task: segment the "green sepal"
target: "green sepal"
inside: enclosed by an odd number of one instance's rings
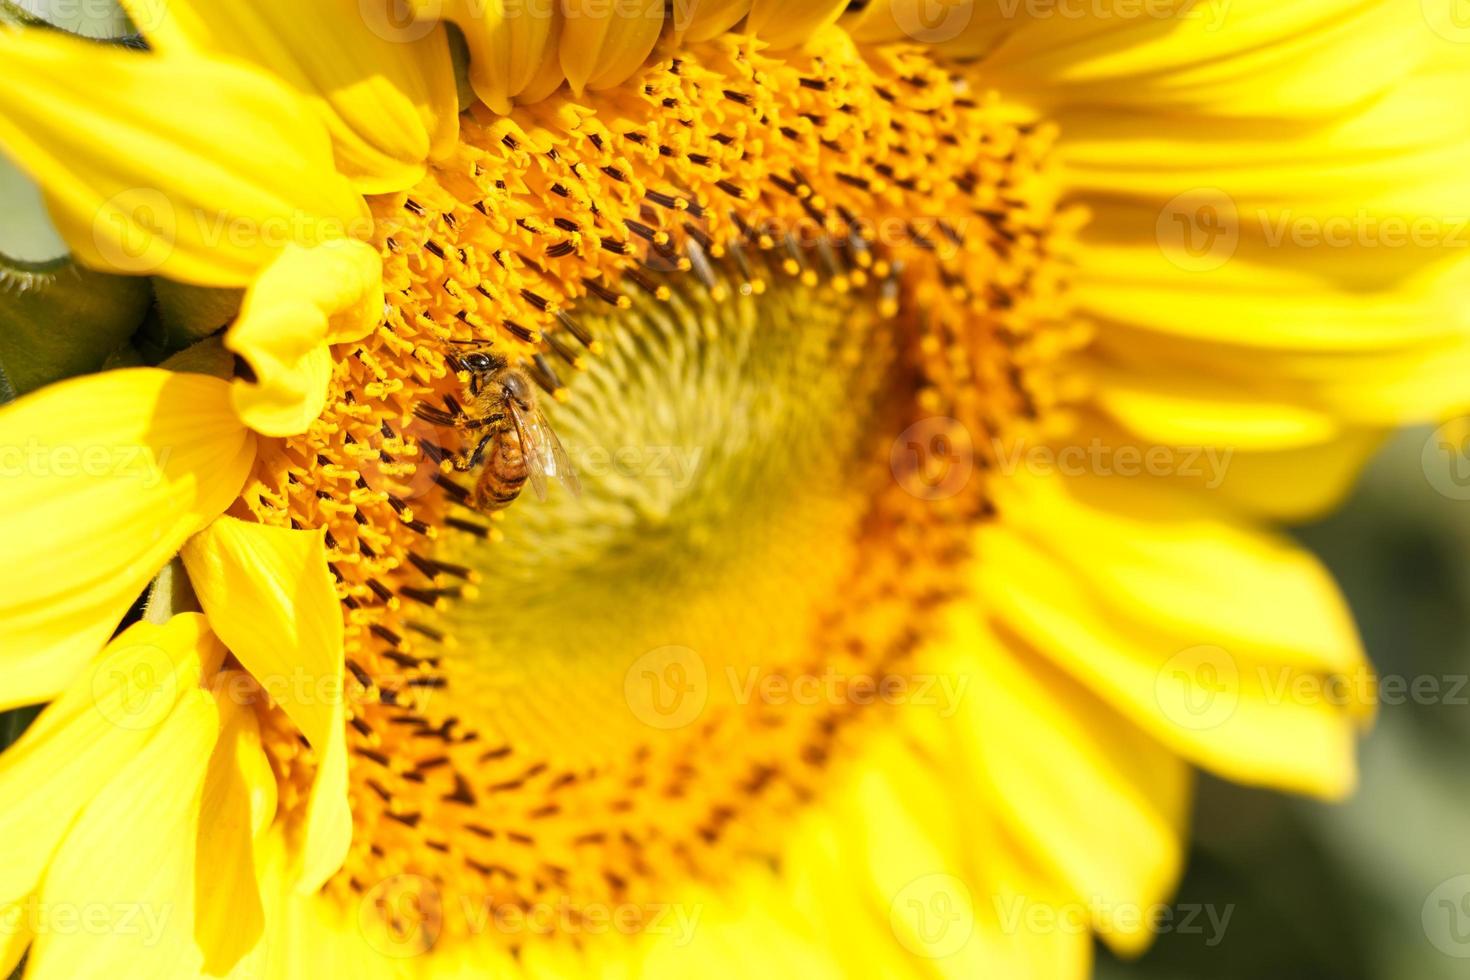
[[[16,393],[7,375],[4,370],[3,364],[0,364],[0,406],[16,398]]]
[[[211,336],[167,358],[158,366],[175,372],[204,374],[224,379],[231,379],[235,373],[235,355],[224,348],[221,336]]]
[[[458,108],[462,113],[478,100],[470,82],[469,75],[470,54],[466,38],[459,26],[451,22],[445,22],[446,30],[457,92]]]
[[[241,289],[212,288],[185,284],[155,277],[152,281],[155,300],[154,312],[135,340],[135,345],[149,363],[157,363],[226,328],[236,318],[244,295]]]
[[[143,621],[156,625],[163,625],[174,615],[187,612],[199,612],[201,608],[181,560],[175,557],[161,569],[149,587],[142,616]]]
[[[130,344],[126,344],[113,351],[102,364],[102,371],[133,367],[148,366],[141,354]]]

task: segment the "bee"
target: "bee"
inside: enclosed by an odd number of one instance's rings
[[[417,406],[415,415],[436,425],[451,425],[460,430],[474,449],[449,458],[455,470],[465,472],[481,468],[468,502],[473,508],[488,513],[504,509],[518,497],[525,483],[529,482],[539,501],[546,498],[548,477],[556,478],[575,495],[580,495],[580,483],[562,444],[538,406],[531,379],[501,357],[486,350],[448,357],[452,367],[468,375],[468,403],[462,407],[447,397],[448,411],[425,405]]]

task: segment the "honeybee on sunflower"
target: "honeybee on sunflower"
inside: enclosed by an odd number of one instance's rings
[[[1325,571],[1273,527],[1331,506],[1385,430],[1464,408],[1470,355],[1455,218],[1470,213],[1464,50],[1415,5],[1392,0],[1188,0],[1090,5],[740,0],[681,2],[124,2],[143,44],[112,46],[30,26],[0,34],[0,150],[36,182],[75,268],[11,268],[2,307],[90,276],[151,287],[151,318],[69,378],[36,386],[0,409],[2,708],[47,705],[0,759],[0,973],[166,977],[708,975],[1086,977],[1094,938],[1136,954],[1180,874],[1194,771],[1331,799],[1349,793],[1371,698],[1283,698],[1304,685],[1372,685],[1350,616]],[[197,326],[184,343],[142,344],[182,304]],[[66,909],[104,909],[106,929],[60,928]]]

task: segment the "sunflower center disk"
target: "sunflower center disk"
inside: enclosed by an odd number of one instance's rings
[[[317,426],[262,465],[247,501],[266,522],[325,528],[347,626],[355,841],[334,888],[390,941],[423,944],[487,931],[509,948],[573,932],[581,915],[633,914],[689,877],[718,875],[740,853],[778,852],[780,816],[820,792],[827,775],[889,707],[873,691],[874,678],[903,673],[928,608],[954,595],[973,525],[984,517],[992,440],[1020,433],[1053,401],[1047,366],[1073,341],[1057,298],[1065,233],[1045,191],[1046,137],[967,93],[924,54],[899,49],[863,57],[846,45],[774,61],[739,40],[720,40],[648,68],[641,82],[573,104],[556,98],[508,117],[465,115],[462,147],[410,193],[373,200],[391,309],[376,334],[340,353],[333,403]],[[579,473],[580,497],[555,484],[542,502],[529,489],[495,516],[467,507],[476,475],[447,468],[481,433],[444,421],[470,400],[451,353],[486,348],[540,384],[537,400]],[[288,818],[298,820],[315,761],[278,717],[266,725]],[[464,909],[530,909],[555,906],[546,930],[490,929]],[[409,903],[439,920],[404,940],[395,913],[405,881],[433,892]]]
[[[523,755],[577,769],[617,766],[661,731],[694,725],[741,693],[728,681],[762,665],[798,665],[811,655],[819,608],[844,588],[871,499],[888,475],[884,463],[896,407],[883,401],[898,387],[895,338],[879,320],[873,296],[779,280],[762,295],[742,294],[733,269],[717,268],[711,287],[688,275],[671,279],[668,300],[638,300],[630,310],[582,318],[607,349],[571,384],[567,403],[544,408],[580,475],[582,499],[556,488],[544,504],[527,491],[489,538],[461,532],[445,536],[434,558],[477,570],[482,580],[476,600],[452,602],[433,625],[457,639],[455,652],[443,660],[445,709]]]

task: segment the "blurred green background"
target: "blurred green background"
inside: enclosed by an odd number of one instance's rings
[[[1381,676],[1431,677],[1444,697],[1384,706],[1361,750],[1362,785],[1351,802],[1333,807],[1204,779],[1199,789],[1189,867],[1175,904],[1234,908],[1217,944],[1205,919],[1202,933],[1164,934],[1138,962],[1121,963],[1099,948],[1098,980],[1276,980],[1443,980],[1470,977],[1470,877],[1470,840],[1470,683],[1457,690],[1470,672],[1470,501],[1451,499],[1434,488],[1426,474],[1423,451],[1432,429],[1407,430],[1385,446],[1344,508],[1321,523],[1297,529],[1298,538],[1319,555],[1341,583],[1361,627],[1367,650]]]

